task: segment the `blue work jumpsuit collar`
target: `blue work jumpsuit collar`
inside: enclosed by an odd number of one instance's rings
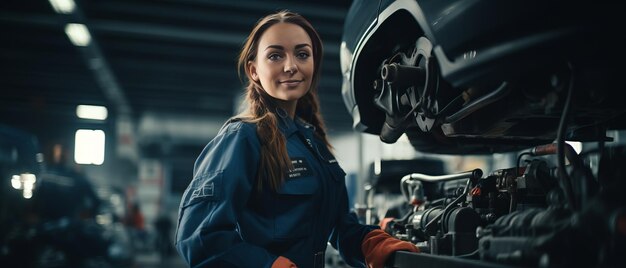
[[[278,126],[285,136],[287,138],[296,133],[299,129],[302,130],[306,129],[310,131],[302,131],[306,138],[312,138],[308,137],[313,133],[308,132],[315,132],[315,127],[297,116],[293,119],[289,116],[285,110],[281,108],[276,108],[276,113],[278,120]]]

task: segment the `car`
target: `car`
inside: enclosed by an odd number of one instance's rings
[[[489,171],[477,169],[452,174],[434,175],[410,172],[395,179],[405,201],[402,208],[393,211],[405,211],[403,215],[385,219],[384,230],[396,238],[412,242],[421,249],[421,253],[396,252],[392,261],[394,267],[570,267],[626,267],[626,196],[622,193],[626,186],[626,146],[623,141],[626,128],[626,107],[621,96],[624,86],[621,75],[626,71],[624,52],[626,29],[622,27],[624,9],[621,4],[609,2],[597,3],[578,1],[386,0],[374,1],[354,0],[346,17],[340,51],[340,61],[343,77],[342,96],[355,130],[379,136],[382,142],[395,144],[404,134],[419,154],[467,156],[501,154],[517,160],[514,165]],[[578,152],[568,142],[582,142],[584,151]],[[505,163],[493,163],[497,167]]]
[[[456,154],[485,154],[514,151],[554,141],[560,132],[570,141],[599,141],[608,139],[604,134],[606,129],[626,129],[626,107],[619,96],[624,88],[621,77],[625,70],[623,52],[625,31],[621,21],[623,9],[616,3],[589,3],[582,1],[551,1],[539,3],[524,1],[428,1],[400,0],[363,1],[355,0],[346,17],[340,52],[343,77],[342,95],[347,108],[353,119],[353,126],[357,131],[378,135],[383,142],[393,143],[405,133],[416,150],[427,153]]]
[[[30,259],[25,261],[32,249],[33,243],[21,238],[26,237],[25,226],[32,223],[35,215],[34,211],[35,203],[34,197],[41,185],[41,173],[44,168],[37,138],[31,133],[13,126],[0,123],[0,245],[3,249],[0,253],[0,262],[9,266],[29,265]]]
[[[30,132],[13,126],[0,123],[0,248],[0,263],[8,267],[129,267],[133,265],[132,251],[124,228],[121,223],[112,222],[112,213],[105,208],[96,215],[89,215],[86,210],[77,211],[77,207],[83,208],[83,204],[92,202],[76,202],[78,196],[94,191],[93,186],[85,182],[86,177],[80,177],[78,173],[53,171],[50,165],[46,165],[37,136]]]

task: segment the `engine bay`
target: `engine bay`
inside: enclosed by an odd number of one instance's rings
[[[396,209],[403,211],[400,217],[380,220],[385,231],[400,239],[414,243],[422,250],[420,254],[400,252],[394,267],[411,267],[422,263],[444,264],[448,267],[467,267],[468,262],[479,267],[490,267],[494,264],[509,266],[552,267],[582,266],[587,267],[618,267],[626,263],[623,253],[626,248],[625,209],[626,199],[621,191],[626,188],[623,181],[626,146],[609,147],[578,154],[566,143],[564,156],[568,164],[563,170],[558,167],[557,143],[534,147],[519,154],[517,167],[498,169],[486,174],[480,169],[455,174],[441,175],[428,175],[421,173],[409,173],[400,180],[400,189],[405,202]],[[597,165],[593,171],[590,163]]]

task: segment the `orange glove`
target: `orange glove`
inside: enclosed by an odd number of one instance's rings
[[[402,251],[419,252],[419,249],[412,243],[400,240],[393,237],[382,230],[376,229],[369,232],[364,238],[362,244],[362,250],[368,268],[383,268],[388,257],[395,251]]]
[[[390,222],[394,220],[396,218],[390,217],[386,217],[388,218],[383,218],[379,224],[380,227],[382,231],[386,230]]]
[[[297,268],[297,267],[292,261],[285,257],[281,256],[279,256],[273,263],[271,267],[272,268]]]

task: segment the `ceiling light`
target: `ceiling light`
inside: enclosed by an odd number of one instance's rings
[[[69,38],[72,43],[76,46],[86,46],[90,43],[91,39],[90,33],[89,32],[87,28],[84,24],[70,23],[65,26],[65,31]]]
[[[53,8],[57,13],[64,14],[69,14],[73,12],[74,11],[76,6],[74,1],[72,0],[49,0],[49,1]]]
[[[104,120],[106,119],[108,115],[108,111],[106,107],[102,106],[88,105],[78,105],[76,109],[76,113],[79,118],[88,119],[100,120]]]

